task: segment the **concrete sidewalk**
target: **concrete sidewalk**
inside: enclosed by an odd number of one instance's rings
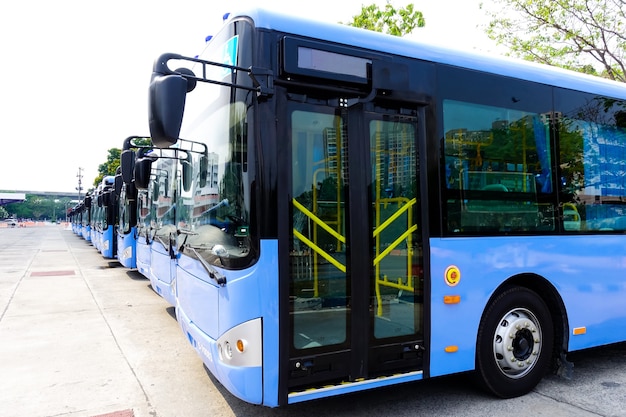
[[[169,416],[197,416],[199,406],[210,416],[220,404],[207,404],[207,394],[217,391],[201,362],[183,337],[174,317],[174,309],[149,288],[149,281],[136,272],[127,270],[113,260],[106,260],[88,243],[60,225],[40,228],[13,228],[0,230],[0,376],[0,416],[114,416],[118,417]]]

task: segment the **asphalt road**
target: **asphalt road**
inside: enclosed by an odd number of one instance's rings
[[[148,281],[135,271],[128,271],[114,261],[105,259],[90,245],[60,225],[44,227],[0,229],[0,390],[0,416],[19,417],[57,416],[157,417],[234,416],[517,416],[626,416],[626,343],[572,354],[568,357],[574,364],[573,378],[568,380],[552,375],[546,377],[529,395],[509,400],[497,399],[479,390],[469,374],[440,378],[272,409],[247,404],[230,395],[208,373],[178,327],[173,308],[152,291]]]

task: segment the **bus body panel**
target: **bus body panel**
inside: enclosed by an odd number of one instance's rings
[[[278,351],[278,243],[274,240],[262,240],[261,245],[261,256],[258,262],[249,269],[237,271],[219,270],[227,279],[225,286],[218,286],[198,261],[184,255],[180,256],[176,274],[177,318],[183,332],[215,377],[236,396],[252,403],[274,406],[278,406],[278,370],[279,366]],[[250,323],[262,319],[262,341],[258,341],[262,349],[262,366],[232,366],[219,359],[218,340],[234,328],[243,323]]]
[[[196,265],[193,260],[184,255],[180,256],[176,273],[177,278],[175,287],[177,303],[177,310],[183,312],[186,318],[196,326],[211,339],[216,340],[219,336],[219,287],[206,275],[206,271],[200,270],[201,266]]]
[[[154,291],[161,295],[170,305],[176,305],[176,302],[172,293],[172,279],[173,279],[176,267],[176,261],[170,257],[169,250],[157,241],[154,241],[151,246],[150,269],[149,277]]]
[[[482,314],[490,298],[500,285],[511,277],[532,274],[532,279],[545,278],[558,292],[565,306],[568,329],[568,350],[573,351],[623,341],[626,337],[626,329],[622,324],[626,319],[626,312],[623,308],[623,301],[626,297],[626,284],[622,281],[626,263],[626,245],[621,237],[613,235],[563,236],[496,237],[431,239],[431,299],[432,307],[430,376],[436,376],[474,369],[475,353],[475,342]],[[459,267],[461,278],[456,286],[446,285],[445,272],[449,266]],[[459,304],[443,304],[444,296],[460,295]],[[459,350],[452,354],[444,351],[447,346],[457,346]],[[587,329],[583,334],[574,335],[574,329]]]
[[[85,226],[83,226],[81,230],[82,230],[82,235],[84,239],[88,242],[91,242],[91,226],[89,225]]]
[[[136,248],[137,244],[136,235],[136,227],[132,227],[129,233],[124,234],[120,233],[117,236],[117,251],[116,255],[118,260],[124,267],[131,268],[137,268],[136,255]]]
[[[100,245],[100,251],[103,257],[111,259],[115,258],[116,256],[115,238],[114,227],[113,225],[109,225],[106,229],[104,229],[101,235],[102,241]]]
[[[218,344],[216,340],[210,338],[204,333],[181,311],[177,310],[177,319],[184,334],[190,343],[194,348],[214,377],[218,379],[223,386],[231,393],[242,400],[255,404],[261,404],[263,400],[263,389],[262,366],[252,367],[239,367],[231,366],[220,363],[219,359]]]
[[[95,248],[99,251],[100,243],[101,242],[100,235],[96,227],[97,226],[92,226],[89,232],[90,236],[89,240]]]
[[[150,278],[151,273],[150,270],[151,249],[151,245],[146,243],[145,237],[140,237],[136,243],[136,262],[138,271],[147,278]]]
[[[572,88],[604,95],[613,96],[619,93],[622,98],[626,98],[626,93],[620,93],[621,88],[619,82],[556,67],[523,60],[490,54],[478,54],[474,52],[431,43],[410,37],[399,37],[368,30],[356,29],[349,26],[311,20],[301,17],[259,9],[253,9],[231,14],[231,16],[248,16],[252,18],[257,29],[262,28],[310,38],[343,44],[353,47],[392,54],[480,71],[566,88]]]

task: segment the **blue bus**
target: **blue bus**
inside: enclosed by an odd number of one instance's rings
[[[112,259],[117,258],[117,218],[118,210],[117,206],[118,202],[114,187],[115,181],[115,176],[104,176],[101,183],[95,190],[95,197],[93,200],[94,214],[93,216],[95,224],[95,239],[92,243],[105,258]]]
[[[82,222],[80,210],[81,205],[79,201],[75,206],[68,209],[68,215],[72,228],[73,233],[77,235],[82,237]]]
[[[151,195],[152,199],[151,204],[153,208],[154,218],[152,222],[153,236],[150,246],[150,270],[149,277],[153,290],[171,304],[176,305],[171,290],[172,281],[175,274],[176,262],[176,246],[175,242],[176,236],[176,198],[178,190],[177,183],[177,161],[175,156],[170,158],[161,156],[153,163],[150,171],[154,174],[150,184],[152,188]]]
[[[80,204],[80,218],[81,224],[80,229],[82,236],[87,242],[91,242],[92,236],[92,198],[91,194],[87,193],[84,198]]]
[[[146,203],[140,206],[147,208],[146,212],[150,214],[151,241],[145,245],[150,247],[150,256],[145,267],[153,289],[172,305],[176,305],[173,287],[175,281],[177,260],[179,256],[177,243],[177,234],[184,228],[185,217],[184,213],[194,209],[193,200],[189,194],[192,182],[192,166],[205,166],[207,153],[206,145],[183,140],[175,148],[159,149],[149,152],[144,151],[133,159],[132,155],[124,155],[128,158],[122,165],[122,171],[133,170],[135,187],[139,190],[145,190]],[[196,182],[202,184],[205,179],[196,178]]]
[[[134,163],[137,157],[136,150],[143,149],[152,149],[150,138],[138,136],[130,136],[124,140],[122,149],[121,164],[118,168],[115,177],[115,193],[118,201],[117,248],[116,255],[119,262],[124,266],[132,269],[137,268],[137,242],[141,236],[145,247],[146,233],[139,233],[138,222],[139,224],[138,193],[134,180]],[[144,264],[140,270],[142,274],[148,269]],[[126,163],[126,170],[122,169]],[[143,274],[148,278],[148,273]],[[141,220],[145,220],[145,215]]]
[[[122,179],[121,169],[118,167],[115,177],[115,194],[118,201],[117,210],[117,243],[116,258],[125,268],[136,269],[136,253],[137,231],[137,192],[133,182],[126,184]]]
[[[193,155],[190,191],[173,194],[159,190],[156,221],[168,226],[166,235],[157,237],[166,256],[174,247],[173,263],[151,264],[174,276],[173,292],[179,326],[208,369],[232,394],[248,402],[272,407],[472,370],[487,390],[504,399],[530,392],[555,363],[567,369],[567,353],[626,340],[624,271],[626,210],[626,85],[554,68],[444,48],[345,26],[315,22],[258,9],[232,15],[198,58],[165,53],[155,61],[149,95],[150,135],[155,146],[168,149],[182,139],[204,143],[208,151],[203,163]],[[163,217],[174,204],[186,205],[173,223]]]

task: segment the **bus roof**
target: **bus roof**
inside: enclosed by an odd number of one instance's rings
[[[542,64],[485,53],[450,48],[421,41],[389,35],[345,25],[310,20],[264,9],[257,8],[231,14],[231,18],[246,16],[251,18],[257,27],[317,39],[413,58],[511,77],[549,85],[617,98],[626,99],[626,84],[602,78]]]

